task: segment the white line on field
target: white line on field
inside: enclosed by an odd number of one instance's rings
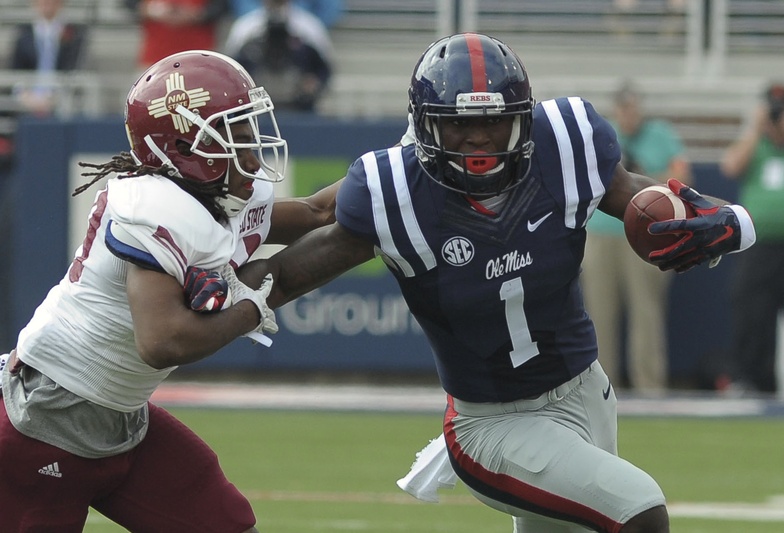
[[[768,502],[759,504],[734,502],[674,502],[668,504],[669,516],[674,517],[703,518],[707,519],[774,522],[784,522],[784,503],[781,498],[771,498]],[[279,491],[252,491],[244,493],[250,500],[263,501],[331,502],[360,503],[377,503],[403,505],[426,503],[406,494],[383,493],[342,492]],[[441,505],[483,505],[471,495],[448,495],[440,494]]]
[[[161,385],[152,396],[153,402],[165,406],[183,406],[323,410],[418,412],[443,413],[446,400],[445,392],[438,386],[415,386],[336,384],[330,385],[306,383],[294,384],[259,383],[255,384],[240,383],[168,382]],[[784,416],[784,402],[774,399],[744,398],[725,398],[714,394],[684,393],[673,392],[661,397],[642,397],[627,393],[619,396],[618,415],[633,415],[721,417],[736,416]]]
[[[667,504],[670,517],[692,518],[762,522],[784,522],[784,500],[780,497],[775,497],[765,503],[715,502],[676,502]],[[400,505],[426,505],[428,504],[405,494],[385,493],[339,492],[279,491],[248,491],[243,493],[252,501],[285,501],[309,503],[321,502],[350,503],[376,503]],[[470,495],[442,495],[440,505],[484,505]],[[108,519],[97,513],[91,512],[86,522],[94,524],[109,523]]]

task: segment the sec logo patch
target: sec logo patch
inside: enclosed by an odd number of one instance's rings
[[[469,263],[474,258],[474,246],[470,241],[463,237],[453,237],[444,244],[441,251],[443,259],[452,266],[463,266]]]

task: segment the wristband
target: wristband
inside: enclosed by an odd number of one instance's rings
[[[735,214],[738,220],[740,228],[740,244],[739,249],[728,253],[735,253],[743,251],[753,245],[756,240],[756,234],[753,222],[751,216],[745,208],[739,205],[734,204],[728,206]]]

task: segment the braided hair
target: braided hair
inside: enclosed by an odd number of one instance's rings
[[[137,163],[129,152],[122,152],[118,155],[114,155],[109,162],[98,164],[79,162],[79,167],[96,169],[96,172],[83,172],[81,176],[92,177],[91,181],[76,188],[71,196],[75,196],[85,191],[101,179],[112,173],[118,174],[118,179],[125,179],[149,175],[157,175],[167,178],[196,199],[212,216],[217,222],[224,222],[228,220],[228,215],[223,207],[218,203],[217,198],[226,195],[227,187],[222,183],[206,183],[190,180],[180,177],[175,169],[167,164],[157,167]]]

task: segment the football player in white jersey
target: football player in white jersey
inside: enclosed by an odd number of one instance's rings
[[[492,37],[468,32],[440,39],[426,50],[414,70],[409,91],[413,136],[414,144],[369,152],[353,163],[337,194],[335,223],[312,232],[268,260],[246,264],[244,280],[254,287],[271,271],[275,282],[268,300],[273,308],[313,289],[379,253],[394,276],[409,307],[428,337],[447,399],[441,450],[427,450],[421,456],[435,465],[430,477],[436,484],[449,482],[441,468],[451,468],[481,502],[513,516],[516,532],[565,533],[596,531],[616,533],[666,533],[670,529],[664,495],[652,476],[617,456],[616,397],[599,363],[595,332],[583,304],[579,280],[587,220],[597,208],[621,219],[632,195],[656,181],[628,173],[620,163],[620,151],[613,128],[583,98],[569,97],[535,103],[524,64],[508,46]],[[660,269],[682,271],[752,245],[755,230],[746,210],[704,197],[673,179],[669,187],[697,210],[696,218],[652,223],[650,231],[682,234],[677,244],[650,254]]]
[[[93,182],[111,173],[118,173],[96,196],[86,236],[63,280],[51,290],[22,332],[2,375],[0,419],[0,532],[42,531],[80,532],[90,506],[131,531],[208,531],[217,533],[255,531],[255,518],[249,502],[225,477],[214,453],[199,437],[169,414],[149,402],[150,395],[175,367],[205,358],[241,335],[258,335],[278,329],[265,301],[270,281],[253,291],[233,275],[264,241],[285,244],[309,230],[334,220],[334,189],[306,198],[273,202],[272,183],[283,178],[287,156],[286,142],[279,134],[271,100],[239,64],[225,56],[209,51],[188,51],[165,58],[148,69],[131,88],[126,105],[125,123],[131,150],[102,165],[94,165]],[[220,313],[195,312],[223,308]]]

